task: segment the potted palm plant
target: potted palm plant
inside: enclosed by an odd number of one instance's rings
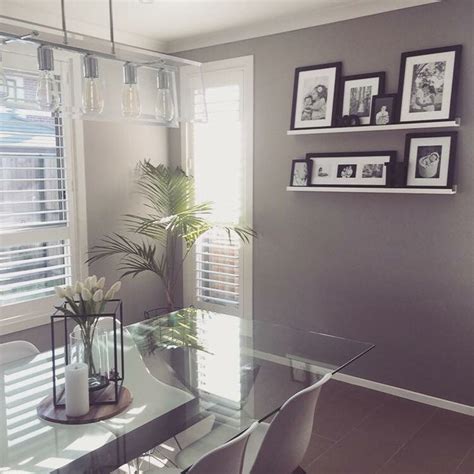
[[[171,313],[176,307],[176,290],[185,260],[200,236],[211,230],[218,228],[224,229],[230,237],[233,233],[245,243],[257,235],[252,228],[235,225],[217,224],[210,219],[213,209],[212,202],[194,203],[194,179],[178,167],[173,169],[162,164],[155,166],[146,160],[138,164],[137,192],[144,198],[144,214],[128,214],[123,218],[127,231],[123,233],[115,233],[104,237],[90,252],[89,263],[113,256],[120,256],[121,278],[128,276],[134,277],[141,273],[152,272],[159,278],[165,291],[167,311]]]

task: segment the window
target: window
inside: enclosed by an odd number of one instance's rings
[[[6,69],[10,100],[5,104],[0,104],[0,334],[45,323],[55,304],[54,287],[69,284],[79,270],[79,259],[75,233],[75,199],[73,188],[75,170],[72,165],[71,140],[71,121],[58,114],[37,110],[32,107],[35,97],[37,74],[22,70]],[[58,76],[59,85],[63,85]]]
[[[252,172],[253,136],[253,57],[245,57],[208,63],[202,67],[208,119],[206,123],[188,124],[183,134],[183,156],[186,169],[195,179],[197,201],[212,201],[214,205],[213,222],[252,226]],[[203,236],[196,245],[193,254],[189,256],[185,269],[184,294],[184,304],[240,316],[251,317],[252,287],[252,244],[243,244],[236,238],[229,239],[228,235],[221,231],[212,231]],[[182,88],[193,88],[193,73],[183,70]],[[201,108],[200,95],[183,92],[183,96],[195,98],[196,115]]]

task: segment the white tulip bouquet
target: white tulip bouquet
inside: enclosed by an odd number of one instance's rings
[[[64,315],[74,320],[79,327],[84,348],[84,360],[89,366],[89,377],[95,376],[95,370],[92,349],[97,323],[108,301],[112,300],[121,287],[121,282],[117,281],[105,292],[105,277],[98,278],[94,275],[86,278],[83,282],[77,281],[75,285],[63,287],[55,287],[56,294],[59,298],[64,299],[64,303],[60,306],[56,306],[56,309]]]

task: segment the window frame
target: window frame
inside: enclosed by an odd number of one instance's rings
[[[230,71],[238,71],[243,74],[242,113],[243,167],[242,194],[243,200],[241,220],[240,224],[253,227],[253,171],[254,139],[254,55],[245,56],[203,63],[202,68],[203,82],[206,87],[206,73],[216,73]],[[197,301],[195,249],[190,252],[183,267],[183,306],[191,305],[203,309],[233,315],[249,319],[253,319],[253,242],[251,238],[250,242],[242,245],[239,259],[240,267],[240,299],[238,308]],[[193,174],[193,160],[190,140],[193,124],[188,122],[180,129],[181,155],[181,166],[189,174]],[[185,89],[193,75],[196,75],[196,69],[191,67],[183,67],[180,71],[180,77],[181,97],[186,97]]]
[[[61,117],[63,132],[66,173],[66,189],[68,193],[68,223],[65,228],[55,227],[56,234],[53,238],[52,228],[24,229],[13,230],[10,232],[0,233],[0,241],[2,246],[7,246],[32,242],[31,236],[35,235],[35,241],[43,241],[65,239],[70,240],[71,277],[72,281],[84,278],[88,273],[88,268],[85,262],[87,251],[87,226],[84,147],[83,125],[81,120],[72,118],[72,114],[68,112],[68,105],[72,103],[75,83],[79,77],[80,72],[77,68],[77,63],[69,53],[55,50],[55,59],[63,61],[66,67],[62,68],[60,77],[64,108]],[[0,307],[0,336],[48,324],[55,305],[61,303],[55,295]],[[18,52],[14,64],[7,66],[30,72],[36,62],[36,55],[31,55],[31,50],[16,44],[13,53]]]

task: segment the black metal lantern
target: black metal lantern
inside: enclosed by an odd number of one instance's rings
[[[119,402],[122,390],[125,373],[123,333],[123,308],[122,301],[118,299],[111,299],[105,303],[103,311],[99,314],[74,314],[70,311],[63,311],[67,306],[57,310],[51,317],[52,370],[53,374],[53,399],[55,407],[65,407],[64,369],[68,364],[79,360],[89,364],[89,399],[91,405],[115,404]],[[56,347],[57,336],[56,329],[62,330],[64,335],[64,352],[60,353],[61,347]],[[58,380],[58,374],[63,377]]]

